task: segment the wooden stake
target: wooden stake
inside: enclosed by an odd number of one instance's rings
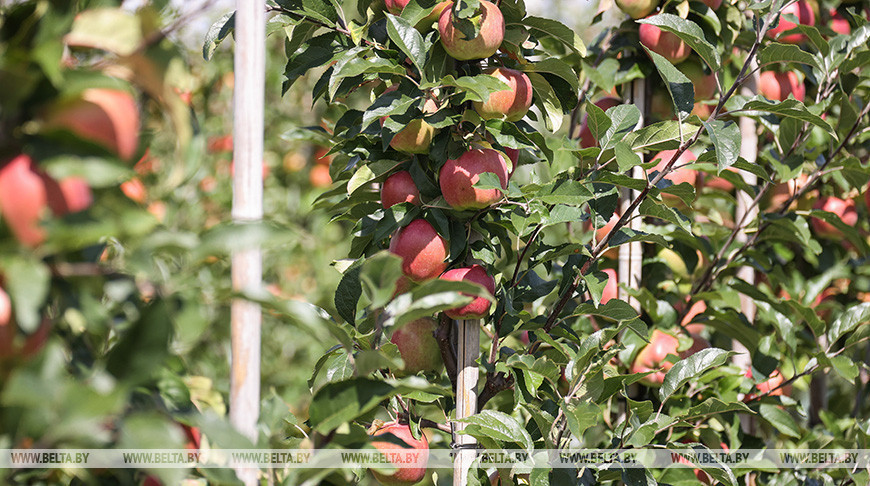
[[[457,321],[458,331],[456,409],[455,419],[458,420],[473,416],[476,412],[479,371],[476,361],[480,353],[480,332],[478,320]],[[453,438],[454,444],[457,448],[457,453],[454,459],[454,465],[453,486],[467,486],[469,469],[476,456],[475,451],[470,449],[477,443],[473,436],[457,433],[465,428],[465,424],[453,422]]]
[[[265,2],[236,0],[234,68],[234,163],[232,219],[237,223],[261,220],[263,215],[263,189],[262,170],[264,134],[265,36]],[[259,305],[244,299],[234,299],[231,306],[231,358],[230,423],[242,434],[256,444],[258,439],[257,424],[259,415],[260,379],[261,310]],[[258,246],[235,251],[232,256],[232,283],[234,291],[255,291],[261,287],[262,269],[262,256]],[[246,486],[257,485],[257,468],[241,468],[235,471]]]
[[[619,246],[619,258],[618,281],[625,284],[628,289],[639,289],[642,272],[642,246],[640,242],[634,242]],[[632,102],[641,110],[641,118],[636,128],[643,128],[646,111],[646,81],[642,79],[632,81]],[[622,188],[620,202],[620,212],[625,213],[633,200],[639,196],[640,192]],[[640,302],[635,298],[629,296],[626,290],[620,287],[618,291],[619,299],[627,301],[636,311],[640,312]],[[646,174],[643,168],[636,165],[632,170],[632,177],[636,179],[646,178]],[[640,230],[640,218],[632,218],[625,227],[635,230]],[[637,154],[643,159],[643,153]]]

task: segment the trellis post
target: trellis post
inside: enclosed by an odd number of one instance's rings
[[[234,162],[232,218],[236,224],[261,220],[263,215],[263,178],[262,174],[264,131],[265,39],[265,3],[259,1],[237,0],[235,18],[233,129],[234,144],[233,157]],[[259,416],[260,378],[261,310],[259,304],[237,297],[231,304],[231,360],[230,423],[244,436],[257,443],[257,424]],[[262,269],[262,258],[259,246],[236,249],[232,255],[232,287],[235,292],[256,291],[261,287]],[[241,468],[236,471],[239,478],[248,486],[257,484],[257,470],[253,468]]]

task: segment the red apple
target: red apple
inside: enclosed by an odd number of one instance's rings
[[[394,15],[400,15],[403,10],[409,2],[409,0],[385,0],[385,6],[390,13]]]
[[[419,190],[414,182],[410,172],[403,170],[390,175],[384,182],[381,189],[381,200],[382,204],[385,209],[397,204],[407,202],[417,205],[421,205]]]
[[[480,189],[473,187],[480,179],[480,174],[488,172],[493,173],[498,177],[502,188],[507,188],[508,175],[507,170],[507,156],[501,152],[488,148],[468,150],[457,159],[450,159],[441,167],[439,174],[439,184],[445,200],[453,208],[459,210],[472,210],[485,208],[502,199],[502,192],[497,189]]]
[[[318,164],[311,168],[309,174],[309,179],[312,186],[316,188],[324,188],[329,186],[333,183],[330,175],[328,166]]]
[[[431,142],[435,132],[435,128],[423,119],[415,119],[406,124],[407,125],[394,135],[390,142],[390,147],[400,152],[408,154],[423,154],[428,153]],[[428,114],[435,113],[438,109],[438,105],[432,98],[427,98],[424,103],[423,109],[423,113]],[[385,93],[395,90],[399,87],[395,85],[387,89]],[[386,117],[380,120],[382,125]]]
[[[611,300],[618,298],[618,277],[615,269],[608,269],[602,270],[607,274],[608,278],[607,282],[603,291],[600,303],[605,304]]]
[[[496,5],[486,0],[481,0],[480,25],[478,35],[472,39],[467,39],[464,34],[453,26],[453,4],[444,9],[439,19],[438,26],[442,45],[447,53],[456,60],[470,60],[487,58],[495,54],[504,39],[505,31],[505,23],[502,13]]]
[[[586,114],[584,114],[581,122],[580,133],[580,144],[581,148],[589,148],[598,146],[598,141],[596,140],[588,126],[588,118]],[[613,97],[606,97],[599,100],[594,103],[597,107],[605,111],[615,106],[622,104],[620,99]]]
[[[615,2],[618,8],[633,19],[639,19],[645,17],[654,11],[659,4],[659,0],[616,0]]]
[[[760,74],[758,87],[759,93],[766,98],[776,101],[784,101],[789,95],[793,95],[796,100],[803,102],[805,98],[806,91],[804,85],[799,79],[796,73],[792,71],[782,73],[770,71],[765,71]]]
[[[612,230],[620,218],[619,212],[614,212],[614,213],[605,225],[595,230],[595,240],[596,244],[604,239],[608,233]],[[602,256],[606,258],[612,258],[614,259],[618,257],[619,249],[618,247],[608,248]],[[584,231],[593,231],[592,219],[588,219],[584,224]]]
[[[846,35],[851,35],[851,26],[846,18],[841,15],[837,10],[832,8],[830,11],[830,15],[831,17],[829,27],[835,32],[839,34]]]
[[[473,102],[474,110],[485,120],[494,119],[504,119],[508,121],[519,121],[525,116],[531,106],[533,93],[531,81],[525,74],[517,70],[501,67],[486,69],[485,74],[495,77],[509,86],[509,89],[499,91],[491,94],[485,102]]]
[[[130,159],[138,149],[140,121],[138,108],[132,95],[126,91],[112,89],[93,88],[83,91],[77,99],[63,103],[51,109],[45,120],[47,128],[68,130],[83,138],[97,143],[115,152],[123,159]]]
[[[406,324],[393,332],[391,340],[398,348],[405,365],[402,371],[408,374],[415,374],[421,371],[431,371],[438,372],[444,367],[438,343],[433,334],[438,325],[433,318],[421,318]]]
[[[692,60],[687,62],[682,63],[679,70],[690,80],[694,88],[694,99],[696,102],[712,99],[717,90],[716,76],[712,73],[706,73],[702,64],[696,60]]]
[[[493,295],[495,294],[495,282],[492,276],[490,276],[482,266],[476,264],[469,267],[452,269],[444,273],[440,278],[444,280],[453,281],[466,281],[479,284],[483,286]],[[491,304],[489,300],[482,297],[476,297],[472,302],[462,307],[446,310],[445,314],[452,319],[477,319],[482,318],[488,315]]]
[[[130,199],[138,203],[144,203],[147,197],[147,194],[145,186],[139,178],[133,178],[124,182],[120,186],[121,191]]]
[[[699,334],[704,329],[704,325],[699,323],[693,323],[694,318],[706,311],[707,307],[705,301],[696,301],[690,308],[681,321],[681,325],[691,334]]]
[[[10,325],[12,317],[12,307],[11,300],[9,296],[1,286],[0,289],[0,326],[6,326]]]
[[[823,197],[818,200],[813,207],[813,209],[826,211],[836,215],[848,226],[855,226],[858,221],[858,214],[853,200],[849,199],[844,200],[834,197]],[[818,218],[812,218],[812,225],[815,232],[819,235],[824,237],[835,238],[842,237],[842,232],[832,224]]]
[[[199,428],[187,425],[181,425],[187,439],[185,446],[186,449],[191,450],[196,450],[200,449],[201,441],[201,432]]]
[[[418,439],[414,438],[409,425],[396,422],[387,422],[369,434],[374,437],[390,433],[406,445],[404,446],[386,441],[372,441],[371,445],[381,452],[392,453],[399,451],[415,451],[421,454],[415,467],[398,467],[394,473],[388,475],[372,470],[373,475],[380,483],[386,486],[401,486],[415,484],[423,480],[426,474],[429,452],[429,444],[424,434]],[[401,466],[401,464],[393,463],[394,465]]]
[[[704,4],[711,8],[711,9],[716,10],[721,6],[723,0],[701,0]]]
[[[437,233],[430,223],[422,219],[417,219],[402,228],[391,238],[389,250],[402,258],[402,270],[405,276],[416,282],[420,282],[436,278],[443,273],[447,265],[446,260],[448,256],[448,246],[446,240]]]
[[[446,0],[436,4],[428,15],[416,25],[417,30],[427,29],[433,26],[434,23],[437,23],[444,10],[452,6],[452,1]]]
[[[795,28],[797,25],[792,21],[785,19],[784,14],[792,14],[797,18],[799,23],[805,25],[815,25],[815,16],[813,11],[809,4],[804,0],[800,0],[791,4],[783,10],[776,27],[769,29],[766,34],[769,38],[777,38],[781,33]],[[784,36],[777,39],[781,42],[793,44],[797,44],[802,42],[807,38],[802,34],[797,33]]]
[[[640,24],[639,30],[640,42],[650,50],[666,58],[673,64],[678,64],[684,61],[689,57],[691,50],[689,46],[676,35],[661,29],[657,26],[649,24]]]
[[[48,205],[48,195],[43,177],[36,165],[29,156],[21,154],[11,160],[0,168],[0,213],[13,234],[22,244],[33,247],[43,242],[46,236],[45,230],[40,226],[40,220]]]
[[[63,205],[56,208],[52,208],[55,213],[59,215],[70,213],[75,213],[83,211],[90,207],[93,201],[93,197],[89,184],[82,178],[73,176],[65,178],[59,182],[59,189]],[[51,194],[48,201],[51,206]]]
[[[785,386],[777,389],[785,380],[785,379],[779,370],[774,370],[765,382],[758,383],[755,387],[760,395],[770,392],[768,396],[790,396],[790,386]],[[744,401],[752,400],[756,397],[756,393],[749,393],[744,397]],[[753,374],[752,369],[748,369],[744,375],[746,378],[753,379]]]
[[[686,182],[692,185],[693,187],[697,185],[697,171],[683,167],[681,167],[698,159],[690,150],[686,150],[677,160],[673,166],[677,169],[672,171],[664,177],[675,185]],[[651,161],[659,160],[658,164],[650,171],[662,171],[666,165],[675,154],[677,150],[666,150],[656,154]]]
[[[226,134],[228,135],[208,137],[207,146],[207,152],[211,153],[233,152],[233,134]]]
[[[668,355],[678,356],[679,341],[676,337],[656,329],[653,333],[650,339],[650,343],[643,348],[638,354],[630,368],[630,373],[640,373],[650,371],[656,371],[644,378],[640,381],[652,386],[659,386],[663,383],[666,373],[674,364],[670,361],[665,361]]]

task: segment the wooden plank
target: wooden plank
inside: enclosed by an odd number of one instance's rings
[[[463,320],[457,322],[458,332],[456,410],[456,421],[476,414],[479,374],[477,362],[480,352],[480,325],[478,320]],[[476,441],[472,436],[457,433],[465,428],[464,424],[453,421],[453,441],[458,450],[454,460],[454,467],[453,486],[466,486],[468,482],[468,475],[469,469],[476,456],[475,451],[470,449],[476,445]]]

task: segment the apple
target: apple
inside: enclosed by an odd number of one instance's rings
[[[755,388],[756,388],[759,394],[765,394],[769,392],[769,396],[789,396],[791,388],[789,385],[778,388],[785,380],[782,374],[779,370],[774,370],[769,376],[767,381],[756,384]],[[754,393],[748,393],[743,400],[746,401],[752,400],[758,396]],[[750,379],[754,379],[752,369],[750,368],[745,372],[744,376]]]
[[[719,177],[713,174],[704,174],[702,177],[704,187],[708,187],[716,190],[720,190],[724,192],[730,192],[734,189],[734,185],[726,179],[722,177]],[[726,169],[731,172],[738,173],[738,170],[733,167]]]
[[[770,192],[766,206],[773,209],[777,209],[793,196],[796,192],[806,184],[808,177],[805,173],[800,173],[796,179],[777,184]]]
[[[408,154],[423,154],[428,153],[435,131],[434,127],[422,119],[416,119],[411,121],[402,129],[394,135],[390,142],[390,147],[400,152]],[[428,114],[435,113],[438,109],[438,105],[432,98],[427,98],[424,103],[423,109],[423,113]],[[395,90],[399,87],[395,85],[387,89],[385,93]],[[382,125],[386,117],[380,120]]]
[[[675,185],[685,182],[693,186],[697,185],[698,174],[697,171],[683,167],[681,167],[698,159],[690,150],[686,150],[676,161],[673,166],[677,170],[673,170],[666,175],[665,179],[671,182]],[[655,155],[651,161],[659,160],[658,164],[650,171],[662,171],[666,165],[675,154],[677,150],[665,150]],[[667,194],[662,194],[666,197],[677,197]]]
[[[317,147],[314,152],[313,156],[314,158],[314,162],[319,165],[323,165],[327,166],[331,165],[332,155],[328,155],[329,149],[322,147]]]
[[[403,170],[390,175],[383,183],[381,189],[381,200],[382,204],[385,209],[400,203],[408,202],[418,206],[421,204],[419,191],[409,171]]]
[[[318,164],[311,168],[309,174],[309,179],[312,186],[318,188],[324,188],[329,186],[333,183],[330,175],[328,166]]]
[[[588,126],[588,117],[585,113],[581,121],[580,132],[580,144],[581,148],[589,148],[598,146],[598,141],[596,140]],[[620,99],[613,97],[605,97],[593,103],[598,107],[605,111],[615,106],[622,104]]]
[[[639,19],[647,16],[654,11],[659,4],[659,0],[616,0],[615,2],[618,8],[633,19]]]
[[[617,212],[614,213],[605,225],[595,230],[595,243],[602,241],[613,228],[621,217]],[[602,256],[606,258],[612,258],[614,259],[618,257],[619,247],[614,247],[606,250]],[[593,230],[593,226],[591,218],[585,221],[584,226],[584,230],[588,232]]]
[[[503,193],[497,189],[481,189],[473,187],[479,180],[482,173],[494,173],[498,178],[502,188],[507,188],[508,177],[507,166],[508,157],[504,153],[488,148],[468,150],[457,159],[448,159],[439,171],[439,183],[443,197],[450,206],[457,210],[474,210],[486,208],[502,199]]]
[[[43,176],[31,158],[22,153],[0,167],[0,213],[13,234],[22,244],[32,247],[36,246],[43,242],[46,236],[45,230],[40,226],[40,220],[48,205],[48,196]]]
[[[846,35],[851,35],[851,26],[846,18],[841,15],[837,10],[832,8],[829,13],[830,13],[830,22],[829,27],[835,32],[839,34]]]
[[[803,102],[805,98],[806,91],[804,85],[799,79],[796,73],[792,71],[782,73],[770,71],[765,71],[760,74],[758,88],[759,94],[771,100],[778,101],[784,101],[790,94],[797,100]]]
[[[836,215],[848,226],[855,226],[858,221],[858,214],[853,200],[849,199],[844,200],[834,197],[823,197],[818,200],[813,207],[813,209],[826,211]],[[833,225],[824,220],[817,218],[812,218],[812,225],[815,232],[819,235],[824,237],[835,238],[842,237],[842,232]]]
[[[233,152],[233,134],[226,134],[228,135],[208,137],[207,146],[207,152],[211,153]]]
[[[188,425],[181,425],[187,440],[185,448],[189,450],[196,450],[200,449],[201,441],[201,432],[199,428]]]
[[[453,26],[453,3],[442,12],[438,22],[438,28],[442,45],[447,53],[456,60],[470,60],[487,58],[495,54],[504,39],[505,31],[505,23],[502,13],[496,5],[486,0],[480,0],[480,28],[477,36],[468,40],[463,33]]]
[[[369,434],[374,437],[390,433],[406,445],[405,446],[386,441],[372,441],[371,445],[378,450],[385,453],[414,450],[419,453],[419,462],[413,467],[398,467],[394,473],[388,475],[374,470],[372,472],[376,479],[385,486],[401,486],[415,484],[423,480],[426,474],[429,452],[429,444],[424,434],[418,439],[414,438],[409,426],[394,421],[383,424]],[[401,466],[401,464],[393,463],[395,465]],[[393,457],[388,454],[387,457]]]
[[[92,88],[83,91],[78,98],[60,104],[52,108],[45,117],[46,128],[67,130],[83,138],[99,144],[115,152],[123,159],[130,159],[138,149],[140,122],[138,107],[132,95],[126,91],[114,89]]]
[[[804,0],[800,0],[791,4],[783,10],[776,27],[769,29],[766,34],[770,38],[776,38],[783,32],[796,28],[796,24],[783,16],[786,14],[791,14],[795,16],[800,24],[807,25],[815,25],[815,16],[809,4]],[[806,36],[798,33],[784,36],[777,39],[781,42],[793,44],[797,44],[806,40]]]
[[[409,2],[409,0],[385,0],[385,7],[391,14],[399,16],[403,10]]]
[[[400,229],[392,236],[388,250],[402,258],[402,270],[405,276],[416,282],[420,282],[436,278],[443,273],[447,266],[448,246],[446,240],[437,233],[430,223],[423,219],[417,219]]]
[[[139,178],[133,178],[120,184],[120,188],[124,195],[133,201],[141,204],[145,202],[147,195],[145,186]]]
[[[708,100],[712,98],[716,92],[717,88],[716,76],[712,73],[706,73],[702,64],[694,59],[680,64],[680,70],[690,81],[694,88],[694,98],[695,102]]]
[[[531,106],[533,93],[531,81],[525,74],[517,70],[501,67],[486,69],[483,73],[494,77],[508,85],[508,89],[491,93],[485,102],[473,102],[474,110],[485,120],[494,119],[503,119],[514,122],[521,120],[526,114]]]
[[[705,326],[699,323],[693,323],[694,318],[706,311],[707,307],[705,301],[696,301],[689,309],[683,318],[681,324],[685,330],[691,334],[698,334],[703,330]]]
[[[428,15],[416,25],[417,30],[427,29],[433,26],[433,24],[437,23],[443,11],[451,6],[452,2],[448,0],[442,1],[436,4]]]
[[[657,26],[649,24],[640,24],[639,30],[640,42],[650,50],[666,58],[673,64],[678,64],[686,60],[689,56],[691,52],[690,48],[684,41],[674,34],[664,31]]]
[[[429,371],[438,372],[444,367],[438,343],[433,334],[438,325],[433,318],[421,318],[408,323],[393,332],[391,340],[398,348],[405,365],[402,371],[407,374],[415,374],[421,371]]]
[[[721,6],[723,0],[701,0],[704,4],[711,8],[711,9],[716,10]]]
[[[12,305],[11,300],[9,296],[1,286],[0,289],[0,326],[6,326],[10,325],[12,317]]]
[[[638,373],[650,371],[656,371],[639,381],[652,386],[659,386],[663,383],[666,373],[674,364],[670,361],[666,360],[667,356],[672,355],[679,358],[684,359],[711,345],[705,340],[697,336],[693,336],[693,344],[688,350],[678,353],[679,342],[678,338],[672,335],[656,329],[651,336],[649,344],[640,351],[632,364],[630,369],[631,373]]]
[[[618,278],[616,270],[608,268],[603,270],[607,275],[608,279],[603,291],[600,303],[605,304],[611,300],[618,298]]]
[[[61,215],[69,213],[75,213],[83,211],[90,207],[93,202],[93,196],[89,185],[83,178],[72,176],[61,180],[58,184],[59,194],[60,197],[53,197],[52,192],[49,192],[49,204],[53,211],[57,215]],[[55,200],[57,205],[52,204]]]
[[[444,280],[453,281],[466,281],[479,284],[485,287],[491,295],[495,295],[495,282],[492,276],[490,276],[482,266],[476,264],[469,267],[452,269],[444,273],[440,278]],[[472,302],[461,307],[444,311],[446,315],[452,319],[479,319],[484,317],[489,314],[491,303],[489,300],[482,297],[476,297]]]

